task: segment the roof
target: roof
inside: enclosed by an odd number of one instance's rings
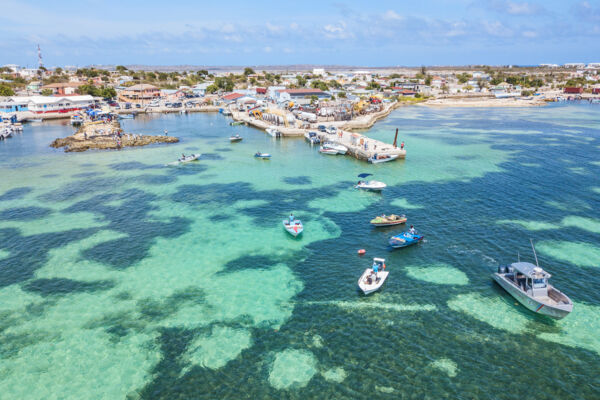
[[[535,275],[539,274],[540,272],[545,276],[549,278],[551,275],[544,271],[540,268],[533,264],[526,262],[518,262],[513,264],[512,262],[511,267],[520,272],[527,277],[531,278]]]
[[[22,98],[29,103],[30,102],[36,104],[47,104],[58,103],[62,101],[74,102],[79,101],[93,101],[93,97],[90,95],[82,95],[80,96],[58,97],[40,96],[36,96],[26,97]]]
[[[279,92],[293,94],[321,94],[326,93],[319,89],[286,89],[284,90],[279,90]]]
[[[57,88],[74,87],[78,87],[85,84],[84,82],[58,82],[60,83],[55,83],[44,85],[43,88]]]
[[[147,84],[138,84],[127,88],[126,90],[134,91],[153,90],[159,90],[159,88],[153,85]]]
[[[231,93],[222,97],[224,98],[222,99],[227,100],[235,100],[245,96],[244,94],[236,93]]]

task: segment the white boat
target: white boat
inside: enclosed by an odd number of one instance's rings
[[[368,158],[368,162],[371,163],[375,164],[380,163],[392,161],[398,158],[400,156],[396,154],[385,155],[387,154],[374,154],[372,157]]]
[[[528,309],[536,313],[548,316],[553,318],[560,319],[568,315],[572,310],[573,304],[569,297],[548,283],[548,279],[552,276],[537,265],[526,262],[519,261],[508,266],[499,266],[498,271],[492,275],[493,279],[512,296]]]
[[[132,119],[134,118],[134,114],[119,114],[118,117],[120,119]]]
[[[372,267],[365,270],[361,276],[358,281],[358,285],[362,292],[367,295],[376,291],[379,290],[384,283],[388,276],[389,272],[385,270],[385,259],[379,258],[374,258]],[[377,267],[377,272],[375,272],[375,267]]]
[[[281,135],[281,134],[277,129],[273,127],[270,127],[266,129],[266,131],[270,136],[275,137],[280,137]]]
[[[43,122],[43,119],[29,119],[26,121],[34,123],[38,123]]]
[[[237,142],[242,140],[243,139],[239,134],[235,134],[237,135],[231,136],[229,138],[230,142]]]
[[[232,114],[232,112],[228,109],[224,109],[222,112],[223,115],[226,116],[231,116]]]
[[[316,132],[312,132],[312,131],[304,134],[305,139],[312,145],[321,143],[320,142],[320,140]]]
[[[319,150],[320,153],[331,155],[337,155],[338,153],[338,151],[334,149],[330,148],[327,148],[323,146],[321,146]]]
[[[168,164],[166,165],[175,165],[187,163],[198,160],[201,155],[202,154],[191,154],[193,155],[185,156],[184,156],[180,158],[176,161]]]
[[[295,219],[292,221],[288,220],[290,219],[286,219],[282,221],[283,223],[284,229],[290,234],[295,237],[296,237],[303,232],[303,225],[301,221],[297,219]]]
[[[254,156],[256,158],[262,159],[266,159],[264,160],[270,159],[271,155],[268,153],[257,152]]]
[[[80,125],[82,124],[84,120],[82,116],[78,115],[73,115],[70,119],[71,126],[72,125]]]
[[[334,126],[330,126],[326,128],[326,132],[329,134],[336,134],[337,132],[337,128]]]
[[[340,154],[346,154],[346,153],[348,150],[349,149],[345,146],[340,144],[328,142],[325,142],[322,147],[324,148],[336,150],[337,153]]]
[[[355,187],[355,188],[364,190],[373,191],[380,191],[387,187],[388,186],[384,183],[379,181],[371,180],[369,181],[359,181]]]

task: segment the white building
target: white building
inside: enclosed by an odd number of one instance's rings
[[[565,66],[563,67],[570,68],[576,68],[581,69],[585,68],[585,64],[583,63],[567,63],[563,65]]]
[[[312,72],[313,75],[318,76],[325,76],[326,72],[325,73],[325,69],[321,68],[314,68]]]
[[[65,113],[85,109],[94,104],[94,98],[90,95],[82,95],[80,96],[68,96],[62,97],[40,96],[16,97],[11,98],[16,101],[26,102],[28,106],[28,111],[38,114],[49,113]]]

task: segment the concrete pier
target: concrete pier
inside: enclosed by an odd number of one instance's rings
[[[378,140],[373,139],[361,134],[351,132],[350,129],[367,129],[374,125],[377,120],[384,118],[401,104],[397,103],[391,103],[385,105],[383,110],[375,113],[362,116],[350,121],[326,121],[311,123],[308,129],[293,127],[287,127],[280,125],[274,127],[285,137],[294,137],[303,136],[308,132],[316,132],[322,142],[329,142],[341,144],[348,148],[347,155],[366,161],[375,154],[384,155],[398,155],[398,158],[406,158],[406,150]],[[236,121],[242,121],[251,126],[264,130],[275,125],[269,122],[249,116],[247,112],[232,111],[232,118]],[[318,125],[335,126],[338,130],[336,134],[329,134],[317,131]]]

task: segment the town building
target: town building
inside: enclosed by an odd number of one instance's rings
[[[142,103],[149,102],[156,99],[160,98],[160,90],[158,87],[148,84],[138,84],[133,86],[126,88],[121,91],[118,96],[121,101],[137,103]]]
[[[82,82],[62,82],[58,83],[54,83],[42,86],[42,90],[47,89],[52,90],[52,94],[55,95],[62,96],[73,95],[77,93],[77,89],[85,83]]]

